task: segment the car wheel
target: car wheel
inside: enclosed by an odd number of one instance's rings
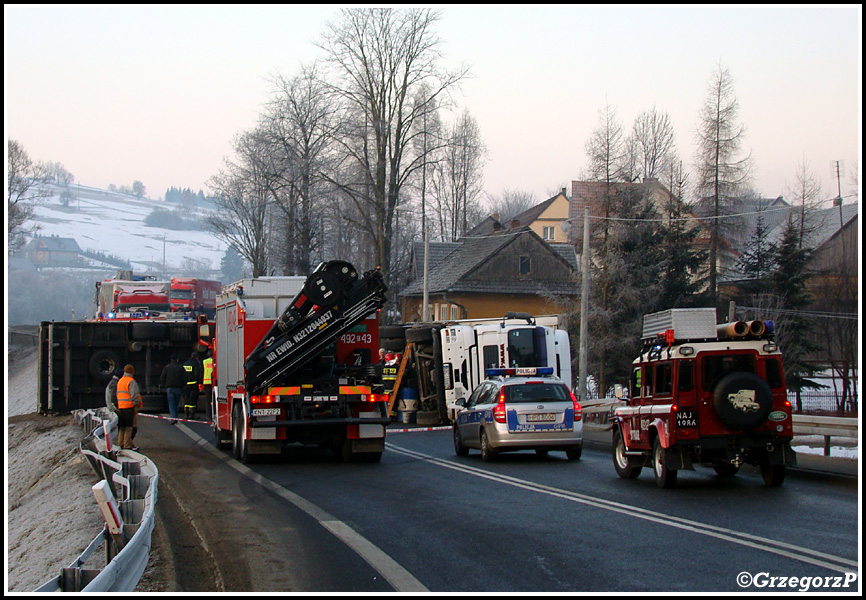
[[[580,459],[582,454],[582,446],[575,446],[566,450],[566,455],[567,459],[571,461],[575,461]]]
[[[722,463],[714,465],[714,469],[719,476],[728,478],[733,477],[738,473],[740,467],[738,465],[734,465],[730,463]]]
[[[653,463],[656,482],[657,486],[661,488],[673,488],[675,485],[678,471],[674,469],[670,469],[666,464],[665,457],[665,451],[662,445],[659,437],[656,437],[654,442],[653,451]]]
[[[455,453],[459,456],[464,457],[469,454],[469,449],[463,445],[456,422],[452,427],[453,433],[453,438]]]
[[[776,487],[781,486],[784,480],[786,470],[785,465],[772,465],[766,460],[761,462],[760,469],[765,486],[770,487]]]
[[[633,479],[638,477],[642,469],[640,466],[631,466],[628,458],[625,454],[625,447],[620,429],[618,427],[614,430],[613,437],[613,460],[616,471],[619,476],[624,479]]]
[[[550,449],[548,448],[536,448],[535,451],[537,455],[542,456],[547,456],[549,453]]]
[[[482,430],[481,435],[481,457],[484,462],[492,462],[495,458],[496,452],[490,447],[488,437],[485,430]]]

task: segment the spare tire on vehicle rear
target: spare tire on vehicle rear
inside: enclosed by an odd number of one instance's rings
[[[772,409],[772,395],[768,384],[756,374],[743,371],[728,374],[717,383],[713,395],[713,404],[716,414],[723,424],[735,430],[750,430],[765,422]]]

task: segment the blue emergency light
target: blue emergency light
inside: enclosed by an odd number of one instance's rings
[[[485,369],[485,377],[495,377],[500,376],[504,377],[546,375],[552,375],[554,371],[554,367],[519,367],[515,368],[493,368]]]

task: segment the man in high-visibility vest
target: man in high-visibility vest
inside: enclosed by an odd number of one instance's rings
[[[182,365],[186,375],[186,380],[183,395],[184,408],[187,419],[194,419],[196,410],[199,388],[201,381],[201,366],[198,360],[198,356],[197,352],[192,352],[190,358]]]
[[[212,351],[209,350],[206,358],[202,363],[203,370],[202,387],[202,398],[205,406],[203,411],[207,416],[208,420],[212,419],[211,412],[211,399],[213,379],[214,362],[212,356]]]
[[[117,383],[116,393],[118,410],[118,432],[117,445],[123,449],[137,450],[132,444],[132,437],[135,418],[136,408],[141,406],[141,396],[139,386],[133,377],[135,368],[129,364],[124,367],[124,375]]]

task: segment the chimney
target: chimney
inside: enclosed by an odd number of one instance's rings
[[[566,187],[562,187],[561,190],[561,194],[564,196],[566,196]]]
[[[511,229],[515,229],[519,227],[520,227],[520,221],[517,219],[513,219],[511,222]]]

